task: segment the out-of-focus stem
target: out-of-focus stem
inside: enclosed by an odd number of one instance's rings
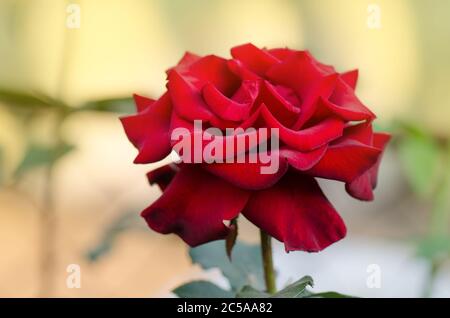
[[[40,243],[40,284],[39,297],[48,297],[52,296],[54,285],[54,281],[55,253],[55,238],[56,236],[55,215],[53,199],[53,191],[52,187],[53,183],[53,165],[49,165],[46,169],[46,172],[42,206],[40,212]]]
[[[434,283],[440,266],[439,262],[435,260],[431,260],[433,261],[430,261],[430,270],[427,279],[425,283],[425,287],[423,293],[423,298],[430,298],[432,295],[434,287]]]

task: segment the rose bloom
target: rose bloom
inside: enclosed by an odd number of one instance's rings
[[[258,227],[285,244],[286,251],[298,250],[316,252],[343,238],[346,234],[345,224],[318,185],[316,178],[332,179],[344,182],[347,193],[355,198],[368,201],[373,200],[373,190],[376,186],[378,169],[383,151],[390,138],[388,134],[372,132],[372,123],[376,116],[355,96],[358,71],[339,73],[331,66],[320,63],[307,51],[296,51],[285,48],[275,49],[259,49],[250,43],[231,49],[232,59],[227,59],[212,55],[201,57],[187,52],[177,66],[168,70],[167,91],[157,100],[135,95],[138,113],[121,119],[128,138],[139,151],[134,163],[144,164],[163,160],[172,150],[171,132],[182,126],[194,135],[194,120],[203,120],[203,129],[214,127],[223,130],[227,128],[277,128],[280,145],[279,149],[267,151],[279,158],[279,169],[273,174],[261,174],[262,162],[244,163],[201,163],[164,166],[148,173],[150,184],[158,184],[163,191],[162,196],[141,213],[152,230],[165,234],[175,233],[192,246],[227,237],[231,230],[224,221],[235,219],[240,213]],[[216,138],[240,138],[236,135]]]

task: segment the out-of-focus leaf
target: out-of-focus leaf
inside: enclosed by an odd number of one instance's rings
[[[210,282],[206,281],[193,281],[178,287],[173,291],[178,297],[183,298],[233,298],[235,294],[230,291],[225,290],[214,284]]]
[[[34,92],[35,93],[22,92],[0,88],[0,101],[2,101],[6,104],[9,105],[27,107],[31,109],[38,108],[45,108],[54,107],[67,108],[69,107],[62,102],[40,93]]]
[[[124,97],[122,98],[108,99],[104,100],[92,101],[85,104],[78,109],[78,111],[95,111],[101,112],[124,113],[131,113],[135,111],[135,107],[134,100],[130,97]]]
[[[0,148],[0,187],[3,183],[4,175],[3,158],[3,150],[4,149]]]
[[[114,239],[116,239],[109,236],[105,236],[95,247],[89,250],[86,254],[86,258],[91,262],[95,262],[99,260],[102,257],[109,253],[112,249],[114,244]]]
[[[235,245],[233,252],[233,258],[232,262],[228,259],[223,242],[219,241],[215,241],[192,249],[190,251],[190,256],[193,262],[201,265],[204,269],[219,268],[225,277],[229,280],[232,290],[236,292],[242,289],[243,286],[248,285],[258,289],[263,289],[263,281],[262,262],[260,253],[260,249],[258,245],[251,245],[239,242]]]
[[[297,281],[291,284],[275,294],[270,297],[274,298],[303,298],[305,294],[307,286],[313,286],[313,279],[309,276],[304,276],[304,277]]]
[[[318,293],[313,293],[306,289],[308,286],[312,286],[313,282],[311,277],[306,276],[301,279],[295,283],[290,285],[279,292],[273,295],[257,290],[250,286],[245,286],[237,293],[236,297],[239,298],[355,298],[355,297],[331,291]]]
[[[49,105],[43,100],[34,95],[21,92],[12,91],[1,88],[0,89],[0,100],[1,100],[6,103],[10,103],[16,105],[32,106],[41,107],[48,107]]]
[[[210,282],[206,281],[198,280],[200,281],[193,281],[176,288],[172,292],[176,295],[181,298],[233,298],[235,294],[228,290],[226,290]]]
[[[97,261],[111,251],[118,236],[124,232],[130,229],[139,228],[143,227],[141,222],[136,211],[130,211],[120,216],[116,219],[107,227],[100,240],[97,244],[86,253],[86,256],[89,261],[93,262]]]
[[[29,146],[22,161],[19,165],[15,172],[15,176],[19,177],[30,170],[42,166],[46,166],[54,164],[59,159],[73,150],[74,146],[66,143],[62,143],[55,147],[46,146],[32,143]]]
[[[433,207],[431,225],[430,231],[432,236],[443,236],[448,235],[450,228],[450,146],[447,146],[447,157],[444,163],[443,170],[441,177],[441,183],[440,183],[433,199]]]
[[[314,293],[310,293],[309,295],[305,294],[304,298],[356,298],[356,297],[343,294],[335,292],[329,291],[330,292]]]
[[[439,174],[441,155],[437,142],[429,135],[416,131],[410,131],[401,141],[398,146],[399,154],[401,162],[405,175],[411,186],[414,192],[422,197],[428,198],[431,196],[437,185]]]
[[[450,254],[450,236],[436,236],[430,237],[424,239],[419,242],[417,252],[420,257],[426,258],[431,260],[441,258],[448,257]]]
[[[267,292],[260,291],[250,286],[245,286],[236,294],[236,298],[266,298],[270,297],[270,294],[266,293]]]
[[[382,132],[394,134],[396,129],[396,123],[394,122],[380,123],[376,121],[372,124],[373,126],[373,130],[377,132]]]

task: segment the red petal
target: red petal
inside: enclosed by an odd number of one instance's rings
[[[380,154],[375,164],[363,174],[352,182],[346,184],[346,191],[352,196],[357,199],[367,201],[371,201],[374,199],[373,190],[376,187],[377,183],[379,166],[382,158],[382,154]],[[387,134],[375,133],[373,136],[373,146],[383,151],[391,137]]]
[[[284,61],[273,66],[266,74],[269,79],[278,84],[285,85],[295,90],[303,100],[307,97],[311,88],[317,85],[317,84],[323,77],[331,75],[335,73],[333,68],[322,64],[316,61],[308,51],[299,51],[291,55]]]
[[[324,107],[333,113],[338,115],[344,119],[348,121],[358,121],[363,120],[374,119],[376,116],[365,106],[362,103],[357,97],[354,92],[354,90],[341,79],[338,79],[335,89],[333,93],[329,99],[322,98],[321,101]]]
[[[188,71],[185,72],[181,75],[188,77],[200,90],[205,84],[210,83],[217,87],[221,92],[227,96],[231,96],[233,92],[237,90],[240,84],[240,79],[229,69],[227,60],[223,58],[213,55],[208,55],[195,62],[190,66]]]
[[[261,114],[267,124],[268,127],[273,128],[278,128],[281,141],[290,146],[300,151],[310,151],[326,144],[335,139],[339,138],[342,134],[344,128],[344,124],[341,120],[333,118],[329,118],[309,128],[297,131],[289,129],[281,124],[270,112],[264,105],[261,110]]]
[[[175,176],[179,169],[175,164],[169,164],[171,165],[166,165],[151,171],[147,173],[147,177],[150,184],[151,185],[157,184],[163,192],[165,189],[170,183]]]
[[[196,163],[209,162],[214,158],[208,158],[205,153],[205,148],[210,145],[211,150],[222,149],[222,156],[217,155],[216,158],[219,157],[224,160],[228,157],[236,157],[267,141],[270,136],[267,132],[263,134],[264,130],[260,129],[250,129],[246,126],[239,127],[244,132],[242,133],[235,129],[234,134],[226,135],[214,135],[200,127],[196,128],[193,123],[185,120],[173,112],[171,122],[171,136],[175,128],[183,128],[182,135],[178,136],[178,140],[171,140],[171,144],[173,148],[179,143],[180,148],[182,145],[191,146],[190,152],[183,155],[179,153],[185,163]],[[257,119],[252,116],[248,120],[244,121],[242,125],[249,125]],[[195,154],[197,154],[197,159],[195,159]]]
[[[335,87],[338,76],[337,74],[332,74],[327,76],[326,76],[317,81],[315,85],[310,88],[301,106],[301,112],[296,122],[292,128],[295,130],[297,130],[304,126],[311,118],[318,115],[317,113],[320,109],[320,99],[323,98],[327,99],[332,93]],[[324,119],[331,116],[327,113],[319,119]]]
[[[333,243],[343,238],[346,234],[346,228],[341,218],[324,195],[315,179],[292,171],[285,175],[276,185],[271,188],[253,193],[242,213],[253,223],[272,236],[284,243],[286,251],[299,250],[310,252],[318,252]]]
[[[356,87],[359,73],[357,69],[355,70],[349,71],[345,73],[340,74],[341,79],[354,90]]]
[[[355,140],[364,144],[371,146],[373,145],[373,138],[374,136],[371,122],[364,122],[359,124],[348,126],[344,129],[344,133],[342,139],[350,139]]]
[[[298,115],[300,112],[300,108],[296,107],[289,101],[282,96],[276,89],[276,88],[266,81],[265,80],[261,86],[261,92],[259,97],[256,103],[259,104],[264,103],[276,119],[285,126],[290,127],[297,121]]]
[[[121,121],[129,140],[139,151],[139,153],[135,160],[135,163],[149,163],[158,161],[163,159],[171,152],[171,148],[169,130],[172,108],[168,94],[166,93],[157,101],[138,114],[126,117],[122,117]],[[139,104],[143,100],[139,97]]]
[[[286,148],[282,148],[280,151],[280,157],[287,159],[288,163],[294,168],[298,170],[303,171],[311,169],[315,165],[316,165],[326,152],[327,148],[327,144],[321,147],[309,152],[301,152],[294,150]]]
[[[270,164],[263,163],[259,160],[254,163],[249,163],[248,154],[246,156],[245,163],[216,163],[203,165],[204,169],[220,177],[238,187],[251,190],[256,190],[268,188],[275,184],[286,172],[288,168],[287,161],[282,158],[280,158],[278,153],[273,153],[272,156],[278,156],[279,164],[278,168],[271,174],[261,174],[261,168],[269,166]]]
[[[243,121],[235,121],[223,119],[219,115],[211,119],[210,122],[212,127],[216,127],[223,130],[227,128],[234,128],[241,127],[245,129],[252,126],[255,123],[259,116],[259,110],[251,111],[255,103],[259,90],[259,81],[248,80],[244,80],[241,84],[240,88],[234,93],[231,99],[233,103],[238,103],[238,105],[249,105],[248,110],[243,118]],[[223,117],[233,118],[236,115],[231,115],[231,114]],[[229,114],[228,110],[224,113]],[[251,114],[250,116],[247,114]]]
[[[216,87],[211,84],[207,84],[203,89],[203,97],[205,101],[214,113],[220,117],[225,120],[236,121],[241,121],[248,117],[251,107],[251,103],[239,103],[223,95]]]
[[[136,107],[137,112],[142,112],[146,109],[148,108],[155,103],[155,100],[142,96],[135,94],[133,96]]]
[[[385,133],[375,133],[374,136],[373,144],[375,148],[381,149],[382,153],[383,154],[387,145],[392,137],[389,134]],[[371,175],[372,187],[375,188],[377,184],[378,174],[378,169],[381,162],[382,156],[381,154],[376,164],[375,165],[374,169],[371,170]]]
[[[240,103],[248,103],[253,104],[257,97],[260,89],[260,81],[258,80],[243,80],[239,88],[233,95],[232,100],[237,102]]]
[[[190,120],[203,120],[207,121],[211,119],[212,115],[202,98],[201,93],[194,85],[186,81],[177,71],[173,70],[169,75],[168,89],[175,111],[184,118]]]
[[[350,183],[346,183],[345,188],[348,194],[357,199],[364,201],[373,201],[374,199],[371,177],[369,171],[360,176]]]
[[[153,230],[163,234],[174,233],[178,235],[191,246],[195,246],[215,240],[224,238],[229,234],[229,229],[222,221],[234,219],[245,206],[249,196],[247,191],[239,189],[193,165],[187,165],[182,167],[160,198],[144,211],[142,215]]]
[[[351,182],[361,175],[376,163],[380,155],[381,150],[377,148],[365,145],[359,142],[352,140],[344,140],[333,145],[329,146],[327,151],[323,157],[314,167],[307,171],[307,173],[313,176],[347,182]]]
[[[231,54],[235,59],[239,60],[249,69],[253,72],[261,76],[263,76],[268,69],[279,62],[279,60],[265,51],[258,48],[252,44],[243,44],[245,45],[238,46],[231,49]]]
[[[274,49],[269,49],[268,52],[273,56],[279,60],[282,61],[286,60],[289,57],[297,52],[297,51],[292,50],[287,48],[278,48]]]
[[[278,94],[286,101],[290,104],[295,108],[298,108],[299,110],[294,110],[294,112],[298,112],[300,111],[301,102],[299,98],[296,94],[295,91],[287,87],[280,85],[274,86],[272,85],[276,92]]]
[[[232,59],[227,62],[228,67],[231,72],[237,76],[242,80],[258,80],[260,77],[258,75],[251,71],[247,68],[245,66],[242,62],[238,60]]]
[[[186,52],[182,58],[176,66],[167,70],[166,74],[169,75],[172,70],[176,70],[180,72],[183,72],[189,69],[190,66],[201,59],[201,57],[195,54],[189,53],[191,52]]]

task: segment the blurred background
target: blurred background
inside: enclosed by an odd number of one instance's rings
[[[318,59],[343,71],[359,68],[358,96],[378,115],[377,129],[390,131],[395,136],[383,162],[375,203],[361,203],[344,195],[343,184],[323,183],[326,192],[346,221],[349,233],[347,238],[319,254],[292,253],[285,255],[281,244],[275,244],[280,285],[307,273],[316,279],[316,291],[331,289],[360,296],[387,297],[406,297],[423,296],[450,297],[450,230],[450,88],[450,23],[447,16],[450,6],[448,0],[153,0],[32,0],[1,0],[0,7],[0,297],[58,296],[63,297],[146,297],[171,296],[170,291],[181,283],[199,276],[221,281],[220,274],[214,270],[206,272],[191,264],[185,244],[175,236],[163,236],[147,230],[138,213],[159,196],[159,189],[148,186],[144,173],[162,164],[139,166],[131,164],[136,152],[124,135],[118,117],[134,110],[130,97],[134,92],[156,98],[164,91],[165,70],[175,64],[185,51],[228,56],[230,47],[247,42],[260,46],[309,49]],[[240,239],[257,243],[257,229],[245,222],[240,223]],[[81,288],[68,288],[66,282],[73,263],[81,269]],[[380,271],[381,284],[374,287],[367,282],[374,268]]]

